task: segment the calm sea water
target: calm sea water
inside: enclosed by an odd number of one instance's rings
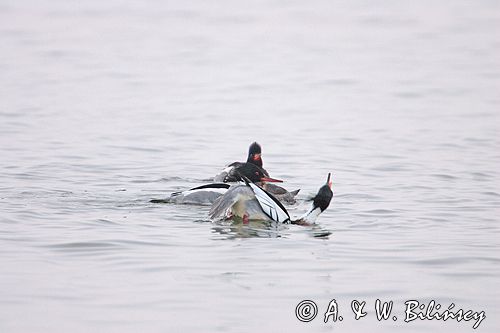
[[[0,332],[272,332],[337,331],[406,332],[439,331],[471,332],[474,321],[404,321],[405,301],[413,299],[487,313],[477,332],[496,332],[500,327],[500,220],[500,34],[500,7],[497,1],[316,1],[259,1],[250,3],[226,1],[7,1],[0,2]],[[207,221],[207,207],[150,204],[148,200],[205,183],[227,163],[245,159],[248,145],[255,140],[262,144],[264,164],[273,177],[285,179],[287,189],[299,188],[302,201],[317,192],[329,171],[334,173],[335,200],[319,219],[317,229],[292,226],[261,231]],[[307,324],[294,317],[296,305],[305,298],[318,303],[318,317]],[[374,300],[393,301],[397,320],[377,321],[374,311]],[[323,315],[332,299],[337,301],[343,321],[323,323]],[[367,316],[356,321],[350,308],[351,300],[366,301]],[[308,202],[291,209],[292,216],[302,214]],[[325,230],[332,233],[327,237],[315,237]]]

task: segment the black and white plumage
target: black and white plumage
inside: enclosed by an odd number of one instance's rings
[[[263,162],[261,156],[262,151],[261,146],[256,142],[254,142],[250,145],[246,162],[234,162],[230,164],[225,168],[219,174],[214,177],[214,182],[235,182],[239,180],[239,178],[235,170],[242,165],[246,163],[252,164],[258,167],[263,172],[265,176],[269,176],[268,172],[263,168]]]
[[[293,191],[289,191],[282,187],[278,185],[271,183],[264,183],[260,185],[263,189],[270,193],[283,204],[292,205],[296,204],[296,197],[301,189],[299,189]]]
[[[281,203],[271,195],[253,183],[246,183],[248,184],[235,186],[231,188],[222,196],[215,201],[210,210],[209,215],[211,219],[224,218],[230,218],[237,217],[242,218],[245,223],[251,220],[269,220],[286,223],[290,218],[288,213]]]
[[[289,214],[286,209],[273,195],[247,180],[245,185],[230,188],[226,193],[215,201],[210,210],[209,215],[211,219],[241,217],[245,223],[251,220],[266,220],[284,223],[289,223],[303,225],[314,224],[317,218],[329,205],[333,195],[331,188],[330,174],[329,173],[326,185],[322,186],[313,200],[311,209],[301,217],[295,220],[291,220]]]
[[[223,195],[232,187],[240,185],[240,183],[235,184],[221,183],[213,183],[200,186],[184,191],[172,193],[170,197],[166,199],[154,199],[149,202],[156,203],[167,203],[184,204],[207,205],[213,204],[219,197]],[[237,180],[242,181],[243,178],[249,181],[258,183],[275,182],[281,182],[281,180],[271,178],[266,176],[258,166],[248,163],[242,163],[234,169]]]
[[[271,194],[263,189],[252,183],[247,184],[250,186],[262,210],[271,220],[282,223],[290,221],[290,217],[287,211],[280,201]]]
[[[177,192],[172,193],[170,197],[167,202],[171,203],[180,204],[211,205],[218,198],[227,192],[231,185],[224,183],[214,183],[193,188],[185,191]]]
[[[268,216],[265,214],[256,198],[252,188],[248,185],[238,185],[231,188],[222,196],[217,199],[212,206],[209,212],[209,216],[213,219],[238,217],[248,221],[249,216],[256,220],[267,220]]]
[[[331,175],[329,172],[326,184],[321,187],[316,195],[312,199],[312,204],[310,209],[303,215],[299,218],[292,221],[292,224],[303,225],[310,225],[314,224],[318,216],[327,209],[330,203],[333,196]]]
[[[278,199],[281,202],[288,205],[292,205],[296,203],[296,199],[295,198],[300,190],[291,191],[291,192],[280,186],[272,184],[263,183],[261,187]],[[224,183],[237,181],[239,177],[237,170],[246,163],[240,162],[233,162],[223,169],[222,172],[214,177],[214,182],[224,182]],[[250,146],[248,152],[247,163],[257,166],[262,173],[269,178],[269,173],[263,168],[262,151],[261,146],[257,142],[253,142]]]

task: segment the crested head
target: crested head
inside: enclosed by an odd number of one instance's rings
[[[262,163],[261,152],[261,146],[256,142],[254,142],[250,145],[247,160],[248,163],[251,163],[257,165],[257,166],[262,168],[263,162]]]
[[[333,196],[333,193],[331,189],[332,183],[331,179],[331,175],[329,172],[327,179],[327,183],[321,187],[316,195],[313,199],[313,206],[316,208],[320,208],[321,212],[322,212],[327,209],[330,203]]]
[[[321,187],[317,193],[312,200],[313,202],[311,208],[302,216],[296,220],[290,222],[293,224],[304,225],[313,225],[320,214],[325,211],[328,207],[330,203],[333,196],[333,193],[331,189],[332,184],[331,179],[331,175],[329,172],[327,179],[327,183]]]
[[[256,142],[254,142],[250,145],[249,150],[249,155],[254,154],[261,154],[261,146]]]

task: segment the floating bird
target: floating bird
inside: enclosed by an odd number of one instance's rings
[[[243,162],[233,162],[226,167],[222,172],[214,177],[214,182],[225,182],[223,183],[231,182],[235,182],[239,180],[237,173],[236,174],[235,169],[245,163]],[[263,168],[263,163],[261,155],[261,146],[257,142],[253,142],[249,148],[248,155],[246,163],[249,163],[255,165],[260,168],[264,175],[269,176],[268,172]]]
[[[280,186],[273,184],[268,184],[263,188],[274,196],[283,203],[290,205],[296,204],[296,197],[300,190],[300,189],[291,192]],[[240,178],[236,169],[245,163],[241,162],[233,162],[226,167],[222,172],[214,177],[214,181],[225,183],[238,181]],[[246,163],[250,163],[259,167],[261,172],[266,176],[270,175],[263,167],[262,152],[262,148],[257,142],[253,142],[250,146]]]
[[[154,199],[149,202],[155,203],[169,203],[184,204],[211,205],[217,199],[225,193],[231,188],[231,184],[225,183],[213,183],[200,186],[184,191],[172,193],[170,197],[166,199]],[[250,163],[241,163],[232,171],[235,175],[235,179],[242,181],[243,178],[248,179],[249,181],[261,184],[267,184],[267,182],[281,182],[283,181],[266,176],[262,170],[262,169],[255,165]]]
[[[319,215],[327,209],[333,196],[331,178],[331,174],[328,174],[327,183],[321,187],[316,195],[312,200],[311,208],[303,215],[296,219],[292,220],[285,207],[270,193],[255,184],[249,179],[244,178],[245,185],[234,186],[228,189],[225,194],[219,197],[214,203],[209,212],[210,219],[227,218],[241,218],[245,224],[252,220],[256,220],[273,221],[283,223],[288,223],[302,225],[310,225],[314,224]]]

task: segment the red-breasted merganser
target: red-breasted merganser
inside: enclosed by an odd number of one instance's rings
[[[263,162],[261,156],[261,146],[257,142],[253,142],[250,146],[246,163],[249,163],[255,165],[261,169],[265,176],[269,176],[268,172],[263,168]],[[235,182],[239,180],[238,175],[234,171],[235,168],[241,166],[244,162],[233,162],[226,167],[222,172],[214,177],[214,182]]]
[[[291,192],[280,186],[273,184],[267,184],[263,183],[263,188],[283,203],[291,205],[296,203],[295,196],[299,193],[300,189]],[[260,168],[264,175],[268,177],[269,173],[263,168],[262,151],[261,146],[257,142],[253,142],[249,148],[247,162],[255,165]],[[235,169],[243,164],[242,162],[234,162],[229,165],[219,174],[214,177],[214,181],[225,183],[238,181],[239,177]]]
[[[246,179],[246,184],[231,187],[226,193],[215,201],[210,210],[209,215],[211,219],[240,217],[245,224],[252,220],[263,220],[302,225],[310,225],[314,224],[318,216],[328,207],[333,196],[331,178],[331,174],[328,174],[327,183],[321,187],[316,195],[312,200],[311,208],[303,215],[296,219],[292,220],[284,206],[271,194]]]
[[[210,205],[231,188],[231,184],[225,183],[213,183],[196,187],[185,191],[172,193],[170,197],[166,199],[154,199],[149,202],[155,203],[168,203],[185,204],[206,205]],[[237,181],[243,181],[243,178],[248,179],[249,181],[261,184],[265,184],[268,182],[283,182],[280,180],[271,178],[264,174],[261,168],[251,163],[241,163],[233,169],[232,173]]]

